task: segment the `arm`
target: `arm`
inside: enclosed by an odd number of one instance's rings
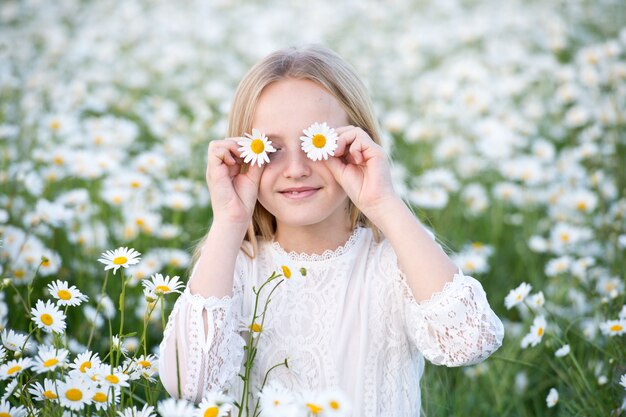
[[[500,321],[490,308],[481,285],[474,279],[463,275],[393,190],[389,166],[386,154],[362,129],[349,126],[336,129],[339,136],[336,158],[329,159],[328,164],[335,178],[342,186],[356,206],[379,228],[387,238],[380,263],[386,265],[381,272],[396,279],[403,293],[404,319],[409,337],[426,358],[437,364],[452,366],[467,364],[482,360],[499,347],[503,336],[503,328]]]
[[[261,167],[253,166],[247,171],[242,170],[242,160],[238,157],[236,138],[210,142],[208,153],[207,182],[210,192],[213,211],[213,224],[201,248],[201,254],[195,265],[187,288],[177,301],[168,321],[160,348],[160,374],[165,387],[171,395],[198,402],[207,391],[225,389],[238,373],[243,355],[244,342],[238,332],[239,315],[241,311],[241,280],[247,273],[245,257],[238,254],[255,205],[261,171]]]

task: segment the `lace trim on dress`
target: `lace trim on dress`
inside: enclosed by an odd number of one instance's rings
[[[352,233],[346,243],[333,250],[329,249],[320,254],[309,254],[302,252],[300,253],[293,251],[288,252],[282,248],[278,242],[274,241],[270,242],[272,247],[280,254],[289,258],[290,260],[298,262],[307,262],[324,261],[334,259],[348,252],[354,246],[361,236],[364,229],[361,227],[357,227]]]

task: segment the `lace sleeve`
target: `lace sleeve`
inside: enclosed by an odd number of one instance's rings
[[[236,378],[242,362],[245,342],[238,331],[241,307],[241,290],[235,285],[232,298],[228,296],[221,298],[211,297],[207,298],[191,294],[188,287],[176,302],[164,331],[164,336],[160,345],[159,374],[165,388],[172,396],[196,402],[200,401],[206,392],[218,390],[227,390]]]
[[[483,361],[501,346],[504,333],[502,322],[491,309],[481,284],[473,278],[465,275],[459,270],[451,282],[446,283],[442,291],[436,293],[428,300],[417,303],[403,275],[402,279],[405,303],[406,325],[409,336],[426,359],[437,365],[455,366],[470,365]]]
[[[403,273],[398,267],[396,255],[389,244],[387,250],[383,251],[381,262],[384,270],[392,275],[404,307],[404,320],[408,337],[425,358],[436,365],[459,366],[475,364],[484,360],[501,346],[504,330],[501,321],[491,309],[481,284],[473,278],[465,275],[459,270],[451,281],[447,283],[441,291],[432,295],[430,299],[417,303]]]

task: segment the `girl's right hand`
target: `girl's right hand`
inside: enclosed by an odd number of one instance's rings
[[[214,140],[209,143],[206,177],[210,195],[214,220],[236,223],[247,226],[251,218],[256,203],[260,179],[263,168],[253,164],[247,165],[245,170],[243,160],[239,155],[237,140],[242,138],[227,138],[223,140]]]

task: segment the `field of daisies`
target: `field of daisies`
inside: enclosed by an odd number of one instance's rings
[[[395,185],[467,274],[481,280],[492,306],[505,323],[504,346],[482,365],[453,369],[427,366],[422,382],[423,416],[625,416],[626,408],[626,7],[618,0],[535,1],[407,0],[290,2],[129,0],[125,1],[27,0],[0,2],[0,416],[237,416],[236,400],[215,393],[196,405],[169,398],[158,378],[158,346],[168,314],[187,279],[193,247],[210,226],[211,206],[204,178],[207,142],[225,136],[227,114],[237,81],[256,60],[277,48],[318,41],[336,50],[356,67],[371,91],[384,132],[385,144],[394,160]],[[276,415],[346,416],[348,408],[310,403]],[[254,415],[271,415],[261,407]]]

